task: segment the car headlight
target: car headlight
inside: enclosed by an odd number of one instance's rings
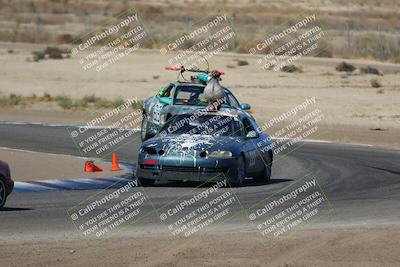
[[[214,151],[210,153],[209,153],[208,157],[219,158],[227,158],[232,157],[232,152],[228,151]]]

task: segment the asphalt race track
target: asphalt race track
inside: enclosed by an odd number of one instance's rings
[[[249,207],[293,183],[310,173],[315,177],[330,203],[332,212],[309,225],[316,227],[378,226],[398,225],[400,221],[400,212],[398,208],[400,203],[400,151],[379,149],[374,147],[329,143],[308,142],[301,143],[290,153],[275,158],[272,180],[269,184],[258,184],[249,179],[247,186],[233,189],[244,208]],[[5,208],[0,213],[0,239],[5,238],[14,240],[47,237],[58,238],[78,234],[66,211],[77,204],[98,193],[104,194],[114,189],[104,190],[65,190],[49,192],[14,192],[9,198]],[[30,124],[15,124],[1,123],[0,128],[0,147],[5,147],[43,152],[81,156],[71,139],[65,126],[49,126]],[[199,184],[191,183],[167,183],[144,188],[152,202],[146,203],[141,207],[146,215],[140,220],[124,229],[132,233],[147,231],[163,231],[160,222],[158,209],[192,190]],[[120,161],[134,165],[140,142],[137,134],[117,151]],[[246,216],[238,211],[240,215],[225,223],[224,229],[251,229]]]

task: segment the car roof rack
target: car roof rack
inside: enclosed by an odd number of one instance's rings
[[[205,84],[210,76],[217,79],[221,80],[220,76],[224,75],[224,72],[216,71],[218,70],[209,71],[209,69],[205,70],[203,70],[196,68],[186,68],[183,66],[179,67],[165,67],[165,70],[179,71],[176,82],[189,82],[200,83]],[[188,72],[197,73],[197,75],[193,76],[190,77],[190,80],[185,78],[183,74],[184,72]],[[181,77],[184,80],[180,80]]]

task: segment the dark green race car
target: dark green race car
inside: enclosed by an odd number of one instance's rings
[[[143,107],[143,117],[141,129],[141,135],[142,141],[144,141],[156,135],[156,134],[161,128],[172,116],[189,112],[195,110],[202,109],[208,105],[203,93],[206,85],[202,83],[193,81],[187,82],[177,81],[169,84],[161,88],[158,94],[145,100]],[[250,110],[250,104],[240,103],[228,88],[222,87],[226,96],[222,100],[222,107],[227,107],[242,110]]]

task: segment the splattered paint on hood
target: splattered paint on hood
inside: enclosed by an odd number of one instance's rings
[[[189,155],[194,155],[197,151],[201,151],[205,150],[216,143],[216,138],[212,136],[189,135],[185,134],[183,135],[173,136],[161,137],[156,140],[155,139],[152,143],[151,140],[147,146],[156,146],[165,151],[164,155],[180,155],[184,154]]]

